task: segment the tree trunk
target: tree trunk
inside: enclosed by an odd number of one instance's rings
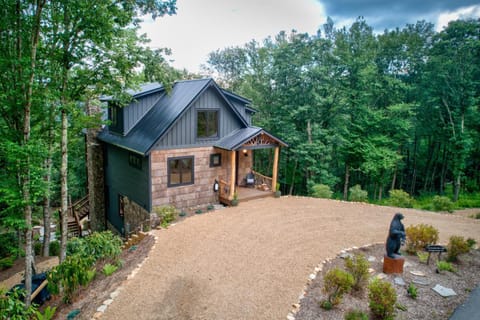
[[[66,105],[64,103],[63,109],[61,113],[62,120],[61,129],[61,166],[60,170],[61,190],[61,228],[62,232],[61,236],[60,263],[64,261],[66,257],[66,250],[68,230],[68,186],[67,182],[68,162],[68,154],[67,150],[68,140],[68,120],[67,113],[65,109]]]
[[[294,169],[293,167],[292,174],[292,182],[290,186],[289,193],[289,195],[292,195],[295,182],[296,169],[297,169],[298,164],[298,160],[295,160]]]
[[[346,161],[345,166],[345,173],[344,184],[343,195],[343,199],[346,201],[348,198],[349,179],[350,177],[350,169],[348,164]]]

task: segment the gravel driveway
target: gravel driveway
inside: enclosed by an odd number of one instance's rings
[[[318,264],[345,248],[385,241],[389,224],[394,214],[399,211],[405,214],[404,225],[424,223],[431,224],[439,230],[441,243],[446,243],[452,234],[475,238],[480,244],[480,221],[451,215],[329,200],[297,197],[282,197],[261,199],[243,203],[236,207],[194,216],[166,230],[159,230],[152,232],[158,237],[157,242],[149,256],[134,278],[125,282],[119,295],[107,309],[101,319],[285,319],[306,283],[308,276]]]

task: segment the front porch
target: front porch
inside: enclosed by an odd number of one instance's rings
[[[275,191],[272,187],[272,178],[260,174],[254,171],[252,171],[254,178],[255,183],[253,185],[249,185],[241,184],[236,187],[234,192],[232,196],[230,194],[230,183],[226,181],[222,180],[219,183],[219,202],[226,205],[232,205],[232,200],[236,199],[240,202],[242,202],[262,198],[274,196]]]

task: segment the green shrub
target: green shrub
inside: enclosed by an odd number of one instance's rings
[[[474,215],[475,220],[476,219],[480,219],[480,213],[478,213]]]
[[[82,257],[92,257],[96,261],[100,259],[115,259],[119,256],[121,252],[122,240],[110,231],[105,231],[103,232],[95,232],[88,236],[83,238],[72,238],[67,244],[67,255],[78,255]]]
[[[105,276],[109,276],[115,272],[118,268],[116,265],[109,264],[105,264],[102,271]]]
[[[442,211],[453,212],[454,206],[454,205],[450,198],[449,198],[445,196],[439,196],[437,195],[433,197],[432,202],[432,207],[434,211]]]
[[[2,258],[10,256],[17,256],[18,252],[18,238],[16,232],[8,232],[4,233],[0,233],[0,258]]]
[[[328,185],[320,184],[316,184],[312,186],[311,191],[312,196],[316,198],[322,198],[331,199],[333,193]]]
[[[475,248],[477,243],[475,239],[471,238],[467,238],[466,243],[467,241],[467,244],[470,249],[471,250]]]
[[[328,303],[329,301],[333,307],[341,303],[344,294],[350,291],[354,283],[354,279],[351,274],[345,271],[338,268],[334,268],[327,273],[324,278],[324,286],[323,290],[328,296]]]
[[[36,256],[41,255],[42,251],[42,243],[40,242],[34,242],[34,252]]]
[[[52,256],[59,256],[60,254],[60,242],[56,240],[52,241],[51,241],[49,245],[49,255]]]
[[[444,261],[437,261],[437,268],[439,271],[443,271],[456,272],[455,268],[453,266],[450,262]]]
[[[392,285],[388,282],[376,278],[368,285],[369,292],[368,296],[369,300],[369,307],[373,315],[378,318],[383,319],[394,319],[394,314],[395,306],[397,299],[396,292]]]
[[[408,297],[409,295],[412,299],[416,299],[418,295],[418,291],[416,287],[413,283],[410,283],[407,289]]]
[[[327,300],[323,300],[319,302],[320,307],[328,311],[329,309],[330,311],[333,307],[332,303],[329,301]]]
[[[25,294],[25,290],[15,288],[12,292],[7,295],[3,289],[0,289],[0,319],[32,319],[36,311],[36,306],[32,304],[27,309],[23,301]]]
[[[53,268],[48,274],[48,290],[53,294],[60,294],[60,288],[63,288],[63,301],[66,303],[70,303],[74,293],[79,287],[87,284],[91,279],[91,272],[89,273],[93,268],[94,264],[94,257],[82,257],[78,255],[71,256],[67,256],[64,262]]]
[[[0,259],[0,270],[2,270],[10,268],[14,265],[15,259],[15,257],[14,256],[11,256],[7,257]]]
[[[56,311],[57,307],[54,307],[48,306],[44,309],[44,313],[42,313],[39,311],[35,311],[35,315],[37,319],[38,320],[49,320],[53,319]]]
[[[417,252],[417,256],[418,256],[420,264],[421,263],[427,263],[428,259],[429,253],[425,252]]]
[[[363,202],[367,202],[368,200],[368,191],[364,190],[362,190],[360,185],[358,184],[350,188],[349,189],[349,199],[350,201]]]
[[[344,317],[345,320],[368,320],[368,315],[364,312],[360,310],[351,310],[346,313]]]
[[[363,289],[369,277],[369,269],[370,265],[368,261],[364,255],[358,254],[353,257],[354,258],[348,257],[345,260],[345,267],[348,272],[353,276],[354,282],[352,288],[357,291],[359,291]]]
[[[462,254],[467,253],[470,251],[470,247],[467,241],[461,236],[451,236],[449,240],[449,242],[447,246],[447,261],[451,262],[455,262],[458,261],[458,256]]]
[[[174,221],[176,216],[177,212],[176,208],[173,206],[164,206],[160,207],[156,207],[154,210],[157,214],[161,222],[161,226],[165,228],[166,227],[172,222]]]
[[[400,189],[395,189],[397,190],[391,190],[389,193],[390,197],[387,203],[392,206],[396,207],[407,208],[412,208],[414,204],[414,199],[410,197],[410,195],[406,192]]]
[[[422,250],[429,244],[435,244],[439,238],[437,229],[430,225],[423,224],[416,225],[410,226],[406,228],[406,250],[408,253],[413,255]]]

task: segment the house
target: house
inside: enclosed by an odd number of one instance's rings
[[[213,79],[179,81],[174,84],[171,92],[167,92],[163,86],[157,83],[144,84],[137,92],[130,92],[132,99],[128,105],[121,108],[113,97],[102,98],[108,105],[109,125],[100,132],[97,138],[103,145],[105,209],[108,227],[123,233],[137,228],[150,219],[150,214],[156,207],[172,205],[178,208],[189,208],[221,202],[229,204],[236,195],[237,188],[245,183],[245,178],[252,169],[254,150],[262,148],[275,148],[272,178],[257,174],[263,189],[271,193],[277,182],[279,148],[287,145],[261,128],[250,125],[254,111],[247,99],[220,88]]]

